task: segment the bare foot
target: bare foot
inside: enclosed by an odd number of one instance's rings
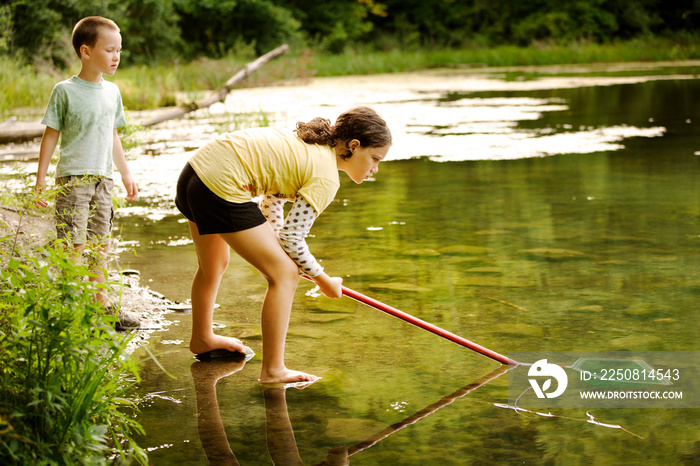
[[[192,339],[189,345],[190,351],[196,354],[200,354],[217,349],[221,349],[236,352],[245,353],[245,347],[241,341],[235,338],[216,335],[212,335],[209,339]]]
[[[259,381],[264,384],[286,383],[303,382],[314,382],[320,379],[317,376],[298,371],[287,369],[285,366],[282,370],[273,372],[262,371]]]

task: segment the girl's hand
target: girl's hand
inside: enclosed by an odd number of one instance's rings
[[[332,277],[328,276],[324,271],[321,274],[315,277],[311,277],[311,280],[319,286],[319,290],[328,298],[342,298],[342,281],[343,281],[341,277]]]

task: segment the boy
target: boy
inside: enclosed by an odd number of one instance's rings
[[[135,200],[139,193],[127,164],[116,127],[126,124],[120,93],[116,85],[103,79],[103,75],[114,76],[120,60],[121,38],[118,26],[107,18],[92,16],[81,19],[73,29],[72,44],[81,62],[80,73],[54,86],[42,123],[46,126],[41,142],[35,191],[42,193],[46,186],[46,174],[60,135],[61,139],[60,157],[56,167],[56,185],[62,187],[56,199],[57,237],[71,243],[77,254],[82,255],[87,240],[98,244],[95,274],[90,280],[97,283],[105,283],[105,276],[100,270],[105,264],[104,254],[109,244],[113,215],[111,191],[114,185],[112,164],[116,165],[127,193],[125,200]],[[117,329],[138,328],[138,319],[120,314]],[[107,308],[111,307],[104,296],[98,292],[97,300]],[[37,206],[47,207],[48,202],[43,198],[35,202]]]

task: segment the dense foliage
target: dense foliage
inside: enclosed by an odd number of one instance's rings
[[[124,409],[134,405],[125,395],[133,384],[136,371],[134,363],[124,358],[125,338],[113,331],[113,320],[107,320],[94,303],[94,290],[90,282],[82,279],[83,268],[74,266],[69,255],[57,249],[46,249],[43,256],[13,258],[0,272],[0,355],[0,462],[4,464],[105,464],[113,449],[138,449],[131,439],[132,432],[142,432],[141,427]],[[145,456],[141,452],[138,460],[145,461]]]
[[[105,312],[95,299],[96,286],[108,291],[108,284],[98,285],[84,278],[91,273],[86,265],[76,264],[73,249],[57,242],[52,246],[34,250],[18,239],[22,220],[34,198],[29,196],[4,196],[2,202],[13,206],[22,197],[19,226],[11,227],[3,223],[2,231],[14,230],[13,234],[0,237],[0,464],[36,465],[81,464],[110,464],[117,453],[123,458],[145,464],[148,458],[133,440],[133,435],[144,431],[133,415],[137,407],[133,398],[133,387],[138,379],[138,368],[126,350],[131,336],[114,331],[116,317]]]
[[[329,3],[310,0],[10,0],[0,7],[0,54],[19,56],[34,64],[48,61],[50,65],[65,65],[71,57],[71,49],[67,45],[72,27],[82,16],[101,15],[114,19],[122,28],[125,53],[132,64],[181,58],[188,60],[199,56],[222,57],[241,44],[254,44],[258,52],[267,51],[283,42],[314,47],[329,52],[339,52],[348,46],[363,44],[382,50],[412,47],[473,47],[501,45],[527,45],[540,42],[565,43],[582,40],[602,43],[620,39],[624,40],[651,35],[694,35],[700,23],[700,0],[678,0],[672,3],[655,0],[581,0],[564,2],[559,0],[434,0],[429,2],[416,0],[335,0]]]

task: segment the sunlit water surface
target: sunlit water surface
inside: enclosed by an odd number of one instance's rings
[[[187,119],[167,123],[146,133],[131,166],[140,183],[142,198],[137,204],[121,209],[117,232],[123,239],[122,266],[141,270],[141,282],[175,300],[186,301],[197,260],[185,224],[171,203],[178,172],[193,150],[226,127],[226,112],[266,112],[277,126],[291,128],[296,121],[322,116],[332,119],[345,108],[360,104],[375,107],[391,125],[396,141],[375,179],[357,186],[344,176],[338,198],[316,222],[308,244],[330,274],[342,276],[347,286],[496,351],[697,351],[700,289],[700,146],[698,142],[700,85],[695,67],[512,69],[487,72],[452,71],[318,80],[300,85],[236,91],[222,104]],[[148,433],[140,440],[155,465],[223,463],[235,459],[241,464],[342,464],[349,454],[350,464],[690,464],[700,462],[700,435],[698,409],[562,409],[549,418],[495,406],[507,402],[507,375],[476,388],[499,363],[348,299],[330,300],[314,293],[310,284],[300,283],[287,341],[287,366],[316,373],[324,379],[303,390],[262,389],[258,382],[260,355],[243,365],[235,362],[197,363],[187,349],[191,315],[173,312],[166,317],[175,323],[151,336],[149,345],[169,374],[147,360],[143,361],[139,419]],[[215,320],[219,333],[239,337],[259,354],[261,348],[259,310],[266,285],[256,271],[235,256],[221,286]],[[586,422],[590,417],[624,429],[607,428]]]

